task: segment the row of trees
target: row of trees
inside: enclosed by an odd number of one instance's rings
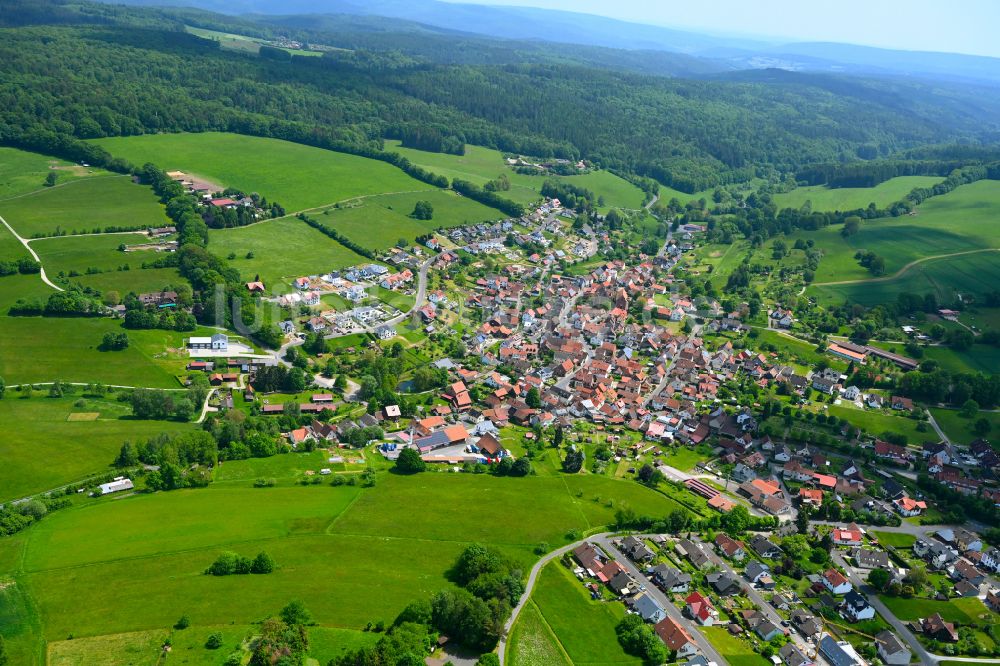
[[[253,558],[246,557],[230,551],[226,551],[219,555],[217,559],[206,569],[205,574],[216,576],[256,574],[271,574],[275,568],[275,563],[272,557],[266,552],[262,551]]]

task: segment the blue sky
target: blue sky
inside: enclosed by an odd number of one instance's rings
[[[952,0],[948,2],[925,0],[692,0],[527,0],[454,0],[482,4],[521,5],[582,12],[665,26],[744,36],[762,36],[791,41],[827,41],[911,50],[950,52],[1000,57],[1000,0]]]

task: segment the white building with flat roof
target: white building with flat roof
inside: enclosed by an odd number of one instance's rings
[[[189,338],[187,345],[189,349],[201,349],[224,352],[228,350],[229,342],[228,336],[224,334],[218,333],[211,336],[200,337],[194,336]]]
[[[129,478],[123,477],[118,477],[111,482],[100,485],[101,494],[105,495],[126,490],[130,490],[134,488],[133,482]]]

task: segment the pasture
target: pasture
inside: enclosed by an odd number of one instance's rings
[[[408,477],[382,472],[374,488],[291,485],[257,489],[247,480],[233,480],[201,489],[98,499],[55,513],[25,533],[23,540],[0,552],[0,563],[17,570],[19,588],[30,595],[30,606],[0,608],[0,626],[26,622],[37,612],[38,632],[46,641],[61,641],[68,635],[87,637],[168,629],[182,613],[190,615],[192,634],[223,625],[247,626],[267,616],[295,597],[304,600],[321,628],[356,630],[373,620],[390,621],[411,600],[450,586],[444,574],[465,545],[475,540],[494,544],[527,569],[535,558],[531,551],[537,543],[564,544],[568,530],[596,529],[612,519],[614,509],[588,496],[596,488],[607,498],[624,495],[638,512],[667,514],[673,503],[635,483],[594,476],[581,496],[560,478],[528,477],[522,479],[436,473]],[[279,565],[275,573],[265,576],[210,577],[201,573],[223,549],[250,555],[265,549]],[[65,604],[69,597],[87,599],[87,604]],[[331,650],[340,645],[330,638]]]
[[[135,184],[128,176],[110,175],[76,180],[61,186],[46,188],[17,198],[0,201],[0,214],[23,238],[28,238],[56,233],[83,234],[102,231],[107,227],[142,228],[166,226],[172,224],[156,196],[149,187]]]
[[[40,154],[7,147],[0,147],[0,201],[39,190],[47,189],[44,184],[49,172],[54,171],[58,174],[57,186],[77,179],[91,176],[96,173],[105,174],[103,170],[76,166],[69,162]]]
[[[294,217],[287,217],[267,221],[245,227],[218,230],[214,229],[209,231],[210,247],[221,256],[236,255],[228,261],[248,281],[259,275],[270,293],[285,293],[292,290],[291,282],[297,277],[327,273],[332,270],[367,262],[367,259]],[[251,251],[254,257],[246,258]]]
[[[38,239],[32,242],[32,247],[38,255],[50,278],[78,273],[70,279],[84,285],[106,290],[113,289],[125,294],[132,290],[139,293],[157,290],[182,281],[177,269],[141,269],[142,263],[154,261],[167,255],[153,251],[124,252],[118,249],[121,244],[132,245],[143,243],[149,240],[144,234],[112,234]]]
[[[1000,413],[994,412],[980,412],[974,419],[968,419],[960,415],[959,411],[951,409],[937,408],[931,408],[931,412],[939,426],[952,441],[961,444],[967,445],[981,437],[972,430],[973,424],[981,418],[986,418],[991,424],[991,429],[986,438],[995,441],[1000,433]],[[997,372],[996,365],[992,372]]]
[[[4,437],[0,439],[0,458],[5,462],[0,467],[0,502],[44,491],[100,473],[107,472],[124,440],[140,441],[164,432],[177,432],[194,426],[175,422],[140,421],[130,418],[131,410],[112,395],[105,398],[81,397],[82,387],[78,387],[75,395],[58,398],[47,398],[47,389],[35,393],[36,397],[24,398],[15,389],[9,389],[4,399],[0,401],[0,422],[4,423]],[[99,414],[97,420],[81,421],[70,420],[71,414],[94,411]]]
[[[275,139],[246,136],[228,133],[207,132],[198,134],[165,134],[101,139],[94,141],[111,153],[139,165],[150,162],[165,170],[179,170],[202,177],[226,187],[233,187],[248,192],[258,192],[270,201],[278,202],[290,213],[322,206],[365,195],[432,190],[437,188],[412,178],[397,168],[383,162]]]
[[[389,194],[358,198],[324,210],[316,219],[366,248],[377,252],[395,245],[400,239],[412,244],[416,237],[432,232],[438,229],[498,220],[504,217],[501,212],[450,191],[442,190],[431,190],[422,192]],[[417,201],[429,201],[433,207],[433,218],[427,221],[414,219],[411,214]]]
[[[959,188],[945,195],[930,199],[920,206],[916,215],[863,221],[859,232],[846,239],[840,235],[841,225],[834,225],[815,232],[799,232],[789,239],[813,239],[824,254],[815,278],[817,286],[829,286],[821,283],[852,280],[870,281],[871,274],[859,265],[853,255],[859,250],[872,251],[885,259],[886,275],[892,277],[909,263],[930,257],[1000,247],[1000,227],[995,220],[1000,207],[1000,182],[983,180]]]
[[[31,256],[25,248],[4,225],[0,224],[0,260],[5,261],[14,260]],[[36,275],[34,279],[38,279]]]
[[[532,599],[546,624],[551,630],[559,643],[575,664],[642,664],[642,660],[625,653],[617,639],[615,627],[625,614],[624,605],[618,602],[595,601],[581,582],[556,561],[547,565],[540,574]]]
[[[779,208],[790,208],[799,209],[808,201],[814,211],[845,211],[868,207],[873,202],[880,209],[903,199],[912,190],[919,187],[930,187],[942,181],[945,177],[933,176],[902,176],[890,179],[870,188],[830,188],[824,185],[798,187],[790,192],[775,194],[772,198]]]
[[[529,601],[524,607],[511,631],[505,657],[512,666],[571,666],[572,663],[562,649],[560,644],[533,601]]]
[[[502,174],[506,174],[511,184],[511,190],[499,193],[505,197],[523,204],[532,204],[540,199],[540,190],[547,178],[564,181],[573,185],[590,189],[595,195],[604,197],[605,203],[602,212],[614,207],[638,209],[643,205],[644,193],[627,181],[607,171],[597,171],[574,176],[521,175],[508,168],[501,152],[480,146],[466,145],[464,156],[424,151],[402,147],[399,141],[386,140],[386,149],[403,155],[416,164],[452,180],[456,178],[482,185]]]
[[[169,351],[181,347],[183,338],[190,334],[155,330],[127,331],[131,344],[126,350],[102,353],[98,348],[105,332],[121,332],[120,321],[104,318],[52,318],[0,316],[0,349],[16,351],[0,354],[0,375],[10,384],[61,381],[111,384],[157,388],[180,388],[175,376],[183,368],[187,354],[182,351]],[[0,278],[0,287],[12,278]],[[30,276],[40,284],[36,276]]]
[[[849,402],[843,401],[842,405],[829,405],[827,413],[849,421],[854,426],[860,428],[873,435],[880,435],[885,432],[892,432],[906,436],[909,443],[914,444],[919,444],[925,441],[937,441],[936,435],[930,427],[926,432],[918,432],[917,427],[919,421],[905,417],[881,412],[876,410],[858,409],[852,406],[846,406]]]

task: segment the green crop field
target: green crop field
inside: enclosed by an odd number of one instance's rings
[[[77,395],[60,398],[47,398],[47,389],[35,393],[35,397],[23,399],[17,391],[9,389],[5,398],[0,401],[0,419],[4,424],[4,436],[0,440],[0,458],[5,462],[0,467],[0,502],[43,491],[99,473],[107,472],[124,440],[140,441],[162,432],[173,432],[194,426],[173,422],[140,421],[129,418],[131,410],[112,396],[105,398],[80,397],[82,387],[76,390]],[[90,421],[68,421],[70,413],[100,413],[99,419]]]
[[[938,408],[930,408],[935,420],[948,437],[954,442],[967,445],[982,436],[976,434],[972,428],[973,424],[981,418],[986,418],[991,424],[991,429],[986,438],[995,441],[1000,433],[1000,413],[994,412],[980,412],[974,419],[968,419],[960,415],[958,410]],[[997,372],[997,365],[991,372]]]
[[[220,230],[210,230],[210,247],[221,256],[236,255],[229,262],[248,281],[259,275],[264,282],[269,292],[284,293],[292,290],[291,282],[297,277],[326,273],[332,270],[367,262],[368,260],[298,219],[288,217],[260,223],[245,227]],[[253,252],[253,258],[246,259],[248,252]]]
[[[870,203],[875,203],[877,207],[882,208],[902,199],[916,187],[930,187],[941,182],[945,178],[934,176],[901,176],[883,182],[873,188],[829,188],[823,185],[799,187],[790,192],[772,195],[774,202],[781,208],[799,208],[807,201],[811,202],[812,209],[816,211],[845,211],[868,207]]]
[[[135,184],[128,177],[115,175],[81,179],[53,188],[48,188],[17,198],[0,201],[0,215],[25,239],[58,231],[68,233],[89,233],[109,227],[158,227],[172,224],[151,188]]]
[[[179,283],[181,279],[176,269],[141,269],[142,263],[156,260],[166,255],[153,251],[122,252],[118,249],[121,244],[133,245],[146,242],[148,238],[142,234],[113,234],[39,239],[32,242],[32,247],[38,255],[49,277],[54,279],[62,274],[79,273],[71,279],[81,284],[103,290],[114,289],[124,294],[133,291],[139,293],[161,289],[165,286]],[[88,269],[100,269],[101,273],[87,274]],[[127,266],[129,270],[119,270]]]
[[[0,597],[0,627],[36,626],[37,636],[46,641],[167,629],[185,612],[191,619],[191,633],[201,634],[206,627],[253,624],[294,598],[302,598],[322,628],[357,630],[370,621],[390,621],[411,600],[449,586],[445,573],[466,543],[478,540],[496,545],[526,568],[535,560],[530,550],[542,540],[558,546],[569,530],[595,529],[612,519],[614,509],[594,501],[590,493],[598,489],[605,498],[624,496],[637,511],[663,515],[675,505],[636,483],[582,475],[588,484],[563,484],[563,479],[534,477],[520,479],[432,473],[407,478],[381,472],[375,488],[285,485],[256,490],[249,480],[221,482],[207,488],[94,500],[54,513],[16,539],[0,542],[0,574],[15,572],[16,585]],[[223,549],[251,555],[266,549],[279,564],[276,573],[266,576],[215,578],[201,573]],[[87,599],[87,604],[66,604],[66,598]],[[503,521],[489,518],[494,510],[503,511]],[[24,604],[10,598],[15,593],[24,595]]]
[[[627,181],[607,171],[599,171],[568,177],[518,174],[506,166],[502,152],[478,146],[466,145],[465,154],[461,156],[430,152],[402,147],[399,141],[386,141],[386,149],[407,157],[411,162],[452,179],[458,178],[481,185],[503,174],[507,175],[511,183],[511,190],[499,193],[504,197],[526,204],[540,200],[539,192],[546,178],[554,178],[593,191],[595,195],[604,197],[606,205],[603,210],[613,207],[638,209],[643,205],[644,193]]]
[[[46,190],[45,181],[50,171],[55,171],[58,175],[57,186],[82,178],[107,173],[102,170],[76,166],[63,160],[39,154],[6,147],[0,147],[0,201],[39,190]]]
[[[859,232],[846,239],[840,235],[841,225],[834,225],[815,232],[799,232],[791,238],[813,239],[824,254],[815,278],[816,283],[852,280],[869,280],[872,276],[853,259],[858,249],[872,251],[885,258],[886,274],[891,277],[909,263],[930,257],[1000,247],[1000,226],[995,223],[1000,206],[1000,182],[983,180],[959,188],[945,195],[929,199],[920,206],[916,215],[863,221]]]
[[[322,213],[314,216],[317,220],[343,234],[360,245],[372,250],[383,250],[396,244],[401,238],[411,244],[416,237],[443,227],[447,228],[496,220],[504,218],[502,212],[443,189],[423,192],[381,195],[361,198],[327,209]],[[433,219],[425,221],[415,219],[410,216],[417,201],[429,201],[433,207]]]
[[[227,133],[208,132],[200,134],[167,134],[109,138],[94,141],[114,155],[125,158],[138,165],[150,162],[167,171],[178,170],[205,178],[222,187],[234,187],[249,192],[256,192],[284,206],[289,213],[322,206],[364,195],[432,190],[437,188],[412,178],[397,168],[383,162],[274,139],[245,136]]]
[[[840,304],[847,300],[870,307],[880,304],[895,302],[899,293],[934,294],[940,303],[953,302],[958,294],[980,295],[1000,282],[1000,252],[984,251],[971,254],[931,259],[912,266],[900,274],[887,280],[870,280],[839,285],[813,286],[809,291],[820,303]]]
[[[0,374],[8,384],[60,381],[111,384],[160,388],[179,388],[176,375],[185,365],[186,354],[182,349],[182,338],[192,334],[155,330],[127,331],[131,343],[128,349],[116,352],[101,352],[97,348],[106,332],[118,332],[122,330],[120,321],[104,318],[68,318],[14,317],[0,315],[0,348],[6,350],[0,356]],[[11,279],[0,277],[0,289]],[[46,288],[42,295],[52,292]]]
[[[624,604],[616,602],[593,601],[582,583],[556,561],[547,565],[541,573],[532,597],[544,621],[553,632],[559,642],[574,664],[641,664],[642,660],[631,656],[624,652],[616,637],[615,626],[625,614]]]

